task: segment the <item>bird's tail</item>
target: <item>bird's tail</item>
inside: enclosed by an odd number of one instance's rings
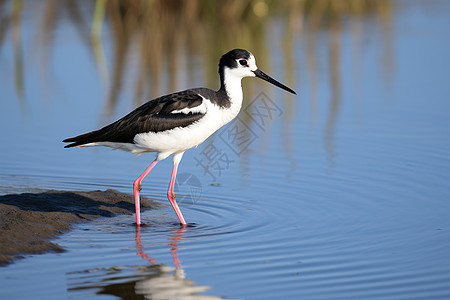
[[[96,139],[98,131],[93,131],[88,133],[87,133],[74,137],[65,139],[62,141],[66,143],[70,143],[72,144],[65,145],[64,148],[69,148],[73,147],[82,146],[91,143],[98,142],[98,140]]]

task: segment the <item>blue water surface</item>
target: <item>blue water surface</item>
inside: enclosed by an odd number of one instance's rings
[[[181,229],[165,197],[172,166],[171,158],[161,162],[144,182],[142,194],[164,204],[163,208],[143,211],[144,226],[138,230],[133,226],[134,216],[120,216],[74,225],[73,229],[55,240],[67,252],[30,255],[0,269],[0,299],[131,299],[145,296],[149,299],[363,299],[450,299],[450,55],[450,2],[393,1],[392,19],[387,30],[373,17],[349,16],[340,23],[341,31],[302,32],[293,37],[293,60],[277,65],[282,16],[274,17],[265,48],[272,58],[273,65],[257,64],[260,68],[297,90],[296,97],[253,79],[244,79],[246,101],[238,118],[197,148],[186,152],[180,165],[177,189],[178,201],[189,226]],[[44,190],[92,190],[113,188],[131,195],[133,181],[154,158],[153,153],[135,157],[128,153],[100,148],[63,150],[62,139],[95,129],[125,114],[136,106],[127,78],[117,106],[106,114],[108,90],[90,53],[75,29],[66,21],[59,27],[47,63],[39,56],[50,49],[34,47],[36,16],[29,11],[25,16],[22,33],[24,67],[22,92],[17,88],[11,32],[7,33],[0,52],[1,111],[0,190],[2,194]],[[178,83],[174,90],[167,88],[165,93],[205,84],[205,74]],[[195,66],[217,65],[218,57],[197,56]],[[165,77],[171,72],[189,73],[190,64],[181,62],[175,70],[162,69]],[[289,66],[293,69],[293,80],[282,71]],[[355,34],[353,22],[360,24],[362,34]],[[107,46],[111,43],[107,30],[103,38]],[[106,51],[106,58],[112,62],[114,55]],[[236,137],[236,129],[245,134]]]

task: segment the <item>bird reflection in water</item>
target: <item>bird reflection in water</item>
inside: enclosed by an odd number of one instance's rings
[[[195,282],[186,279],[185,274],[178,256],[178,244],[187,228],[185,227],[181,227],[171,235],[169,244],[173,259],[175,270],[171,272],[174,268],[159,264],[161,273],[158,277],[150,277],[136,282],[135,289],[137,295],[145,295],[145,298],[152,299],[223,299],[219,297],[199,295],[197,294],[207,290],[211,287],[203,286],[195,286]],[[145,253],[141,240],[141,230],[140,226],[136,226],[136,243],[137,255],[148,261],[153,265],[157,265],[156,260]]]
[[[135,266],[118,266],[94,269],[70,273],[69,283],[69,287],[68,291],[77,292],[85,290],[96,290],[96,294],[103,295],[113,295],[122,299],[173,299],[216,300],[224,298],[214,296],[200,295],[199,294],[212,288],[208,286],[196,286],[194,282],[185,278],[186,276],[179,259],[178,254],[178,242],[182,239],[187,227],[180,228],[169,236],[170,241],[168,245],[172,254],[175,268],[161,263],[157,263],[157,260],[147,254],[141,241],[141,226],[136,226],[135,244],[136,252],[141,258],[149,262],[150,264]]]
[[[176,270],[182,270],[182,267],[180,261],[178,257],[178,242],[182,237],[183,233],[186,231],[186,227],[181,227],[174,233],[170,236],[171,241],[168,245],[170,246]],[[154,258],[147,255],[144,251],[141,240],[141,230],[140,226],[136,226],[136,249],[138,250],[137,255],[141,256],[143,259],[148,260],[151,264],[155,264],[156,262]]]

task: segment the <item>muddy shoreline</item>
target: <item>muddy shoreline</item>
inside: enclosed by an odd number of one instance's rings
[[[86,192],[70,191],[58,191],[52,190],[36,193],[11,194],[0,196],[0,266],[4,266],[28,254],[37,254],[52,251],[61,252],[66,250],[51,240],[70,229],[71,224],[78,222],[86,222],[101,216],[110,217],[120,214],[134,214],[133,196],[111,189],[104,191],[90,191]],[[141,205],[142,209],[156,208],[159,204],[149,199],[141,197]]]

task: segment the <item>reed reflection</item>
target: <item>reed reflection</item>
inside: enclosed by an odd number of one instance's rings
[[[364,39],[373,34],[374,28],[380,33],[382,42],[380,71],[387,84],[394,69],[393,32],[394,6],[392,0],[320,0],[289,1],[247,0],[222,0],[218,1],[200,0],[181,1],[103,0],[84,2],[66,0],[60,1],[47,0],[38,2],[12,1],[0,1],[0,47],[11,47],[14,54],[13,63],[15,89],[18,99],[23,99],[26,85],[24,73],[29,67],[27,63],[38,59],[42,74],[46,74],[51,62],[52,48],[56,42],[57,29],[63,26],[73,26],[81,41],[93,57],[100,77],[105,84],[107,99],[102,116],[101,125],[110,122],[120,100],[132,98],[135,106],[161,95],[196,86],[203,86],[214,89],[218,88],[217,59],[224,53],[233,48],[247,48],[258,57],[258,63],[270,74],[291,86],[296,86],[301,93],[299,97],[309,102],[309,120],[314,129],[321,113],[319,104],[322,100],[320,78],[331,76],[327,84],[333,96],[329,105],[325,131],[323,135],[328,158],[332,167],[334,131],[339,115],[341,103],[342,83],[339,79],[342,74],[342,55],[345,44],[339,41],[349,32],[352,60],[350,68],[355,84],[352,88],[357,92],[358,86],[362,86],[363,49]],[[34,33],[33,47],[46,50],[39,52],[44,58],[33,56],[28,59],[27,44],[20,37],[26,29]],[[244,88],[247,101],[254,98],[260,91],[272,88],[256,83],[245,83]],[[289,113],[294,105],[291,96],[283,95],[279,100]],[[39,16],[36,26],[24,17],[30,18],[30,11]],[[299,118],[286,113],[284,122],[296,122]],[[124,89],[131,89],[133,96],[120,97]],[[292,143],[286,140],[286,153],[293,153],[289,148]],[[10,31],[11,42],[6,41]]]

